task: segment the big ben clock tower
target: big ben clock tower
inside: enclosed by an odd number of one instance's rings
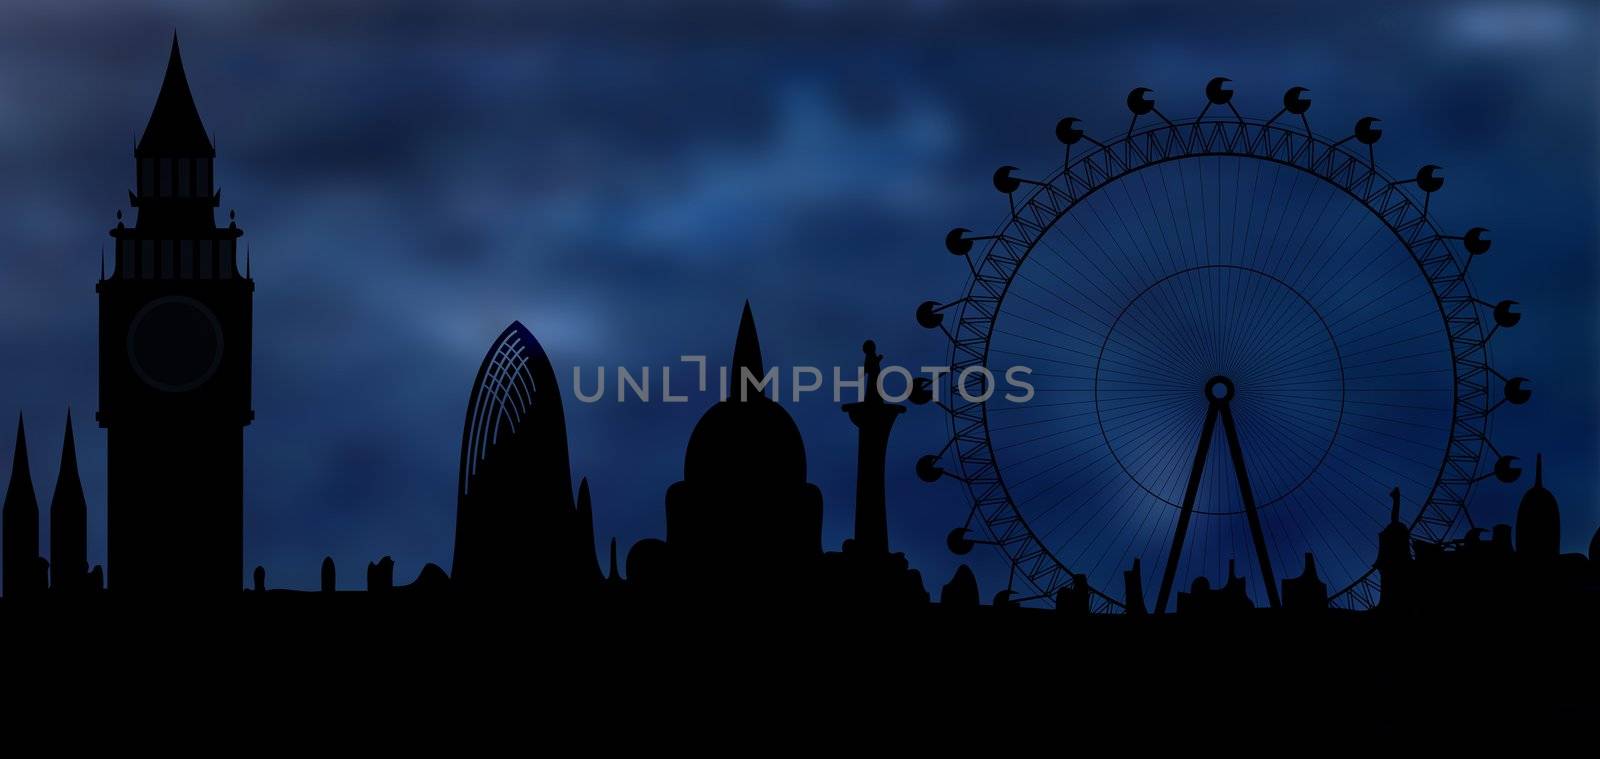
[[[242,589],[243,495],[243,429],[254,419],[251,407],[252,280],[236,261],[241,230],[231,221],[222,229],[213,216],[222,199],[213,177],[214,150],[192,99],[175,36],[166,72],[153,112],[135,150],[137,189],[128,193],[137,219],[130,227],[121,220],[110,234],[115,240],[115,268],[97,284],[100,306],[98,423],[108,431],[108,588],[119,593],[223,593]]]

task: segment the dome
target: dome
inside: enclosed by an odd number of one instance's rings
[[[804,483],[806,476],[806,462],[803,441],[794,420],[779,404],[763,397],[742,402],[731,400],[717,403],[705,413],[692,432],[684,463],[684,480],[691,482],[741,481],[748,482],[759,481],[787,484]]]
[[[1554,557],[1560,553],[1560,519],[1558,503],[1552,493],[1542,486],[1542,455],[1536,458],[1536,480],[1534,486],[1525,493],[1517,510],[1516,525],[1516,550],[1519,555]]]
[[[796,484],[805,482],[806,466],[803,440],[793,418],[778,403],[751,390],[741,399],[738,384],[742,370],[748,370],[752,376],[762,377],[764,369],[750,305],[746,302],[741,319],[730,374],[732,388],[729,398],[714,405],[703,415],[691,434],[684,465],[685,480],[692,482],[713,482],[724,481]]]

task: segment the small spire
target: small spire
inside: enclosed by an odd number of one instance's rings
[[[87,541],[87,508],[79,473],[70,406],[67,415],[57,480],[50,504],[50,555],[54,568],[52,574],[54,587],[59,591],[82,591],[88,578]]]
[[[1391,498],[1391,523],[1399,523],[1400,519],[1400,489],[1396,487],[1391,490],[1390,496]]]
[[[743,385],[744,373],[747,369],[750,376],[758,379],[765,375],[764,364],[751,308],[748,299],[744,305],[735,345],[730,379],[734,389],[729,398],[744,398]]]
[[[19,412],[13,467],[13,477],[20,475],[31,480],[29,476],[28,457],[26,446],[23,415]]]
[[[614,536],[610,541],[609,554],[609,564],[608,581],[614,582],[619,579],[618,573],[617,540]]]
[[[12,470],[3,503],[9,516],[12,508],[27,510],[37,510],[37,504],[32,481],[25,437],[25,431],[22,416],[19,412],[18,423]]]
[[[63,478],[70,475],[75,481],[78,477],[78,469],[75,450],[75,443],[72,420],[72,413],[69,405],[67,412],[60,473]]]

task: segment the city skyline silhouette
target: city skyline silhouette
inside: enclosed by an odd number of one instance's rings
[[[161,681],[264,725],[342,705],[447,724],[528,683],[536,729],[664,725],[699,741],[790,722],[814,736],[994,734],[1034,726],[1083,732],[1098,715],[1210,715],[1249,730],[1305,718],[1462,731],[1508,717],[1589,718],[1600,649],[1600,485],[1589,476],[1596,453],[1596,230],[1571,210],[1594,207],[1595,114],[1577,120],[1553,93],[1600,70],[1566,29],[1600,12],[1556,4],[1532,16],[1352,6],[1311,45],[1267,34],[1256,48],[1196,10],[1136,48],[1096,31],[1145,28],[1126,8],[1023,8],[1004,22],[974,8],[629,8],[617,13],[653,31],[628,32],[581,9],[433,11],[410,1],[350,18],[312,8],[80,23],[79,62],[0,77],[0,109],[20,104],[9,185],[15,241],[0,267],[0,397],[19,418],[0,446],[0,631],[22,701],[64,705],[64,690],[127,715],[184,702],[118,693],[123,685]],[[1397,16],[1436,30],[1398,52],[1317,60],[1353,40],[1383,42]],[[860,373],[863,383],[792,399],[802,365]],[[694,360],[733,386],[665,397]],[[622,367],[660,368],[656,401],[627,397]],[[87,19],[40,8],[22,15],[44,40]],[[1023,370],[1027,398],[977,401],[966,393],[972,369],[987,399]],[[589,401],[581,375],[605,366],[615,394]],[[776,375],[772,397],[746,384]]]
[[[259,564],[270,568],[269,583],[278,588],[280,583],[309,590],[318,587],[318,566],[323,554],[337,554],[337,566],[346,569],[337,575],[341,587],[361,588],[359,573],[349,570],[386,554],[394,554],[401,565],[396,574],[404,580],[414,577],[424,564],[430,562],[447,566],[450,554],[448,548],[439,549],[440,541],[448,544],[454,513],[451,492],[456,481],[448,466],[443,479],[430,475],[428,484],[423,488],[415,488],[412,492],[431,492],[425,499],[420,495],[409,495],[401,501],[410,503],[396,510],[391,506],[352,514],[348,511],[353,503],[364,503],[376,496],[364,492],[356,485],[362,480],[344,481],[349,472],[365,467],[365,471],[383,471],[391,467],[400,468],[399,462],[407,460],[407,455],[396,460],[380,456],[373,450],[365,450],[350,441],[374,431],[353,430],[338,424],[329,427],[330,433],[313,437],[334,437],[331,450],[345,450],[351,458],[330,460],[346,462],[341,466],[327,465],[330,469],[339,468],[342,473],[336,476],[326,470],[305,479],[309,482],[341,484],[318,491],[308,484],[302,484],[285,492],[282,485],[272,484],[277,478],[269,476],[276,468],[285,466],[282,462],[296,446],[288,443],[281,430],[289,425],[287,420],[280,416],[278,437],[273,442],[247,437],[260,430],[253,426],[251,432],[247,433],[246,454],[247,503],[245,510],[247,520],[260,519],[259,523],[247,526],[245,533],[249,540],[262,540],[264,536],[280,548],[273,550],[282,552],[264,554],[246,544],[246,557],[243,565],[246,570]],[[813,308],[790,309],[775,305],[765,305],[770,301],[757,295],[752,298],[763,316],[763,326],[778,322],[776,327],[764,327],[764,331],[787,336],[797,334],[805,337],[797,344],[810,346],[797,349],[799,357],[805,359],[816,357],[827,359],[816,363],[834,363],[846,365],[859,360],[857,345],[866,334],[878,337],[885,347],[898,356],[917,353],[919,349],[912,347],[918,340],[923,344],[922,353],[937,361],[937,347],[931,346],[906,315],[908,305],[913,306],[920,297],[933,292],[948,292],[954,282],[959,276],[959,268],[951,268],[951,264],[938,248],[938,239],[944,231],[938,227],[950,218],[950,214],[938,214],[936,223],[926,226],[923,243],[914,247],[921,251],[912,256],[908,256],[893,267],[896,272],[916,269],[927,286],[907,287],[900,308],[892,309],[884,319],[850,319],[851,324],[832,330],[833,336],[824,348],[813,336],[812,329],[806,326],[812,319],[814,309],[831,300],[825,285],[817,285],[810,295]],[[937,421],[925,418],[918,420],[913,413],[902,421],[892,442],[891,456],[887,470],[890,477],[891,518],[898,521],[891,529],[892,534],[910,536],[911,543],[905,547],[916,557],[915,566],[928,567],[927,580],[930,590],[947,580],[957,563],[948,557],[944,547],[944,537],[950,526],[960,523],[965,511],[956,498],[933,492],[925,488],[913,478],[910,466],[926,446],[919,441],[937,435]],[[637,452],[633,459],[666,459],[667,463],[660,465],[655,471],[666,471],[665,475],[639,476],[647,484],[632,492],[608,494],[604,499],[610,508],[597,514],[597,551],[603,556],[605,546],[612,535],[618,536],[624,548],[642,537],[664,534],[664,523],[660,511],[660,488],[673,481],[672,470],[678,467],[673,461],[686,440],[697,410],[691,409],[679,411],[669,409],[649,419],[653,444],[647,451]],[[418,416],[456,417],[464,384],[471,379],[471,374],[491,333],[499,330],[512,321],[518,319],[526,320],[533,332],[545,340],[546,331],[538,319],[520,312],[517,303],[523,299],[520,295],[510,295],[502,300],[499,310],[503,312],[492,319],[486,318],[472,330],[462,330],[458,340],[462,346],[451,354],[456,357],[450,365],[456,368],[456,376],[448,382],[439,380],[443,386],[437,394],[429,394],[430,399],[436,396],[438,400],[416,406]],[[853,471],[854,457],[854,429],[848,426],[839,428],[836,410],[821,408],[814,410],[804,406],[795,413],[808,441],[819,439],[825,442],[811,446],[826,451],[840,451],[839,458],[821,468],[826,478],[818,483],[823,489],[826,503],[842,504],[850,502],[855,483],[850,475]],[[576,413],[582,413],[589,418],[583,425],[572,419],[570,426],[574,439],[574,471],[589,474],[597,494],[615,486],[606,481],[617,482],[627,479],[619,476],[601,477],[599,471],[618,466],[603,455],[604,445],[585,441],[591,436],[598,440],[608,439],[614,434],[612,430],[629,428],[629,423],[624,422],[626,409],[588,409],[578,408]],[[80,423],[79,438],[90,438],[90,429],[85,429],[83,423],[93,406],[92,397],[82,399],[72,398],[52,399],[49,403],[29,399],[25,406],[30,427],[30,440],[35,441],[34,452],[35,468],[34,479],[40,483],[40,491],[44,492],[44,482],[51,480],[49,471],[55,468],[53,461],[59,445],[59,438],[52,441],[51,437],[59,434],[59,420],[69,404],[77,410]],[[261,217],[260,204],[253,208],[244,198],[251,197],[245,193],[261,194],[260,184],[250,189],[249,175],[242,173],[236,176],[228,170],[230,138],[225,128],[217,138],[220,149],[218,177],[226,191],[224,208],[237,206],[241,217],[240,225],[251,229],[251,239],[268,220]],[[298,391],[310,386],[306,381],[324,372],[318,368],[335,366],[339,363],[323,364],[309,360],[313,353],[296,358],[294,345],[310,342],[314,345],[317,340],[312,329],[301,329],[291,335],[288,330],[269,343],[264,335],[258,335],[256,342],[258,349],[268,344],[279,357],[274,363],[273,372],[287,372],[290,368],[305,378],[289,384]],[[726,351],[724,335],[726,316],[712,314],[702,318],[657,317],[656,321],[665,322],[671,327],[670,332],[696,335],[688,340],[697,344],[680,349],[675,346],[668,347],[664,352],[669,354],[696,352],[714,356],[720,355]],[[74,219],[72,223],[89,230],[100,230],[115,223],[109,216],[109,209],[114,208],[125,185],[132,185],[126,157],[110,162],[112,166],[105,172],[114,176],[113,181],[97,189],[107,210],[79,219]],[[972,191],[963,202],[964,206],[973,210],[958,214],[956,218],[968,218],[981,217],[990,212],[991,191],[985,186],[984,180],[992,166],[1004,160],[1016,160],[1011,157],[1025,148],[996,151],[1004,155],[984,156],[985,170],[972,172],[960,181],[972,186]],[[852,532],[848,512],[837,509],[825,509],[824,544],[835,548]],[[92,505],[104,504],[105,498],[104,484],[95,482],[96,472],[103,471],[103,451],[95,451],[91,448],[83,453],[84,462],[94,461],[96,465],[84,464],[87,495]],[[397,529],[394,524],[413,525],[403,529],[410,534],[433,536],[421,540],[434,547],[425,550],[397,551],[393,548],[379,545],[383,536]],[[211,78],[212,91],[198,84],[194,85],[196,97],[200,102],[202,114],[207,118],[210,127],[216,119],[235,119],[239,117],[225,115],[226,110],[210,106],[208,98],[218,97],[217,89],[230,89],[226,79]],[[842,267],[829,282],[838,284],[844,294],[854,285],[846,284],[856,277],[884,277],[892,274],[876,269],[883,264],[867,260],[856,264],[866,272],[857,272]],[[95,523],[95,539],[90,539],[91,564],[104,564],[104,511],[92,507],[91,523]],[[556,340],[571,340],[560,336],[564,328],[569,334],[582,333],[586,310],[575,305],[567,307],[568,315],[565,320],[557,320]],[[153,95],[152,90],[130,99],[142,99],[142,105],[130,111],[128,117],[120,120],[127,125],[121,132],[134,131],[147,115]],[[943,511],[936,516],[903,513],[913,509],[896,509],[893,504],[904,503],[924,504],[929,502],[946,504]],[[570,372],[570,366],[584,364],[587,359],[580,356],[565,358],[574,354],[551,349],[557,363],[557,376]],[[646,354],[638,360],[632,359],[633,353],[610,352],[605,360],[611,363],[661,363],[665,356],[659,357]],[[340,282],[341,276],[311,277],[307,268],[296,272],[294,281],[303,284],[310,280],[313,288],[327,288],[331,282]],[[159,62],[151,60],[147,66],[128,65],[130,73],[148,67],[150,72],[140,74],[146,83],[145,90],[151,90],[159,85]],[[982,573],[980,587],[985,590],[984,600],[989,601],[989,590],[1005,584],[1002,571],[997,578],[993,563]],[[397,295],[380,296],[379,302],[384,303],[376,312],[391,315],[405,312],[404,299]],[[1479,209],[1469,202],[1451,198],[1447,206],[1458,213],[1452,213],[1452,218],[1470,217],[1477,218]],[[723,313],[738,306],[750,292],[750,288],[741,288],[736,292],[723,291],[719,297],[728,301],[716,312]],[[356,261],[372,264],[376,255],[381,259],[382,253],[352,245],[348,250]],[[362,415],[369,420],[380,418],[378,411],[395,406],[374,399],[372,405],[352,404],[368,413]],[[328,530],[309,525],[330,522],[337,524],[332,531],[333,539],[320,546],[318,539],[306,540],[304,534],[330,535]],[[272,254],[262,247],[256,247],[253,252],[258,277],[262,276],[260,266],[271,260]],[[87,344],[79,346],[78,351],[83,357],[78,360],[80,364],[92,366],[92,339]],[[1484,522],[1509,521],[1512,504],[1500,506],[1499,517],[1485,515]],[[777,341],[777,350],[791,352],[791,358],[797,353],[796,342],[792,338]],[[208,66],[204,61],[195,62],[191,53],[188,57],[192,77],[198,71],[214,70],[216,66]],[[1567,532],[1568,550],[1583,550],[1586,538],[1574,536]],[[1033,161],[1033,165],[1046,165],[1049,161],[1047,145],[1042,145]],[[1515,449],[1530,452],[1539,445],[1537,435],[1527,435],[1527,442]],[[1571,508],[1582,510],[1587,507],[1586,498],[1566,498]],[[609,528],[605,521],[615,519],[628,520],[632,525],[621,529]],[[282,517],[295,514],[300,507],[317,516],[304,520]],[[282,279],[288,272],[279,264],[268,264],[283,284],[292,280]],[[297,324],[292,320],[278,320],[275,329],[284,329],[287,324],[303,328],[312,327],[307,323]],[[86,251],[84,266],[98,266],[97,255],[91,251]],[[1420,163],[1423,159],[1434,160],[1434,153],[1406,152]],[[1500,232],[1504,223],[1497,220],[1489,225],[1496,227],[1498,239],[1505,245],[1506,233]],[[92,307],[87,297],[82,297],[76,310],[85,311]],[[1566,482],[1555,490],[1564,493],[1573,492],[1575,485]],[[1041,122],[1047,127],[1059,113],[1060,108],[1051,106],[1051,118]],[[266,492],[252,490],[257,476],[267,488]],[[440,428],[451,427],[459,429],[459,417],[448,423],[435,425]],[[984,553],[980,552],[971,559],[979,563],[979,569],[983,570]],[[882,329],[894,330],[903,338],[898,340],[891,339]],[[414,537],[396,541],[400,545],[414,545],[418,539]],[[328,450],[329,443],[317,440],[306,443]],[[1049,138],[1046,129],[1043,141],[1030,138],[1026,144],[1040,145]],[[570,262],[566,266],[578,265],[580,276],[586,267],[598,265],[591,263],[574,264]],[[436,462],[428,464],[428,470],[438,474],[440,465]],[[440,438],[453,438],[453,432],[440,432],[435,435]],[[604,260],[606,256],[592,256],[587,259],[571,259],[571,261],[588,260]],[[240,587],[248,586],[248,577],[242,573],[240,580]],[[1483,264],[1486,271],[1491,271],[1490,266],[1497,265],[1487,258]],[[453,451],[445,454],[444,461],[447,465],[454,458]],[[185,38],[186,46],[193,46],[196,42],[186,33]],[[556,294],[561,293],[561,286],[553,286],[547,293]],[[317,246],[306,245],[310,249],[296,255],[310,255]],[[1574,524],[1582,524],[1586,521],[1582,515],[1572,519]],[[1533,298],[1524,289],[1518,293],[1531,302]],[[1527,373],[1538,378],[1545,376],[1534,370],[1528,369]],[[1150,591],[1154,592],[1154,582],[1147,576],[1146,581]],[[280,189],[289,189],[295,185],[292,181],[280,185]],[[1556,474],[1554,469],[1551,476],[1574,478],[1571,474]],[[445,448],[455,448],[460,444],[451,440]],[[263,378],[258,372],[256,384],[264,386]],[[42,540],[48,543],[48,530],[40,535]],[[984,141],[981,134],[971,138],[980,143]],[[1545,396],[1530,409],[1540,405],[1550,396]],[[269,497],[276,503],[256,502]],[[1036,123],[1029,133],[1037,132],[1041,129]],[[1364,107],[1369,104],[1365,98],[1358,98]],[[337,302],[337,297],[317,300]],[[441,444],[430,444],[430,450],[441,447]],[[285,494],[276,496],[269,496],[275,490]],[[1382,500],[1383,493],[1377,493],[1374,500]],[[280,286],[279,298],[284,297],[282,291],[288,289]],[[1452,165],[1466,165],[1464,161],[1458,160]],[[7,285],[15,279],[8,273]],[[59,412],[46,412],[51,408],[60,408]],[[532,298],[533,301],[547,301],[547,298]],[[1502,500],[1515,501],[1514,497],[1506,496]],[[1241,561],[1248,562],[1248,556],[1240,556]],[[551,281],[558,281],[559,277],[546,277]],[[918,431],[907,434],[907,427]],[[431,459],[436,457],[431,455],[417,459]],[[91,441],[90,447],[103,444]],[[1525,340],[1529,332],[1525,331],[1521,335]],[[280,399],[280,408],[288,408]],[[294,470],[285,468],[276,471],[285,472]],[[290,506],[276,505],[292,501]],[[1192,83],[1183,82],[1184,86],[1193,87]],[[756,276],[755,280],[758,284],[763,277]],[[279,382],[279,392],[286,386]],[[1454,188],[1467,183],[1461,180]],[[202,75],[216,77],[215,72]],[[35,410],[36,406],[43,406],[45,410]],[[437,496],[442,487],[442,500]],[[1017,122],[1028,120],[1018,116]],[[768,261],[763,255],[758,261]],[[851,300],[847,295],[839,300]],[[790,361],[787,363],[802,363],[805,361]],[[320,397],[322,392],[308,397]],[[41,495],[41,505],[47,500]],[[240,82],[233,82],[234,87],[240,86]],[[41,518],[42,522],[48,523],[48,518]],[[144,58],[152,58],[147,51]],[[871,124],[870,119],[860,123]],[[1494,506],[1487,508],[1493,514]],[[1453,180],[1460,175],[1451,174]],[[1548,389],[1549,383],[1540,386]],[[824,452],[823,456],[836,455]],[[280,249],[287,246],[275,244]],[[262,361],[258,358],[258,370]],[[908,165],[908,170],[916,168]],[[397,293],[406,292],[403,288]],[[841,173],[847,173],[843,167]],[[1392,122],[1385,122],[1392,127]]]

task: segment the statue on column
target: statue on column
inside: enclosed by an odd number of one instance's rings
[[[895,420],[907,407],[885,401],[879,386],[883,371],[883,358],[872,339],[863,342],[865,387],[862,401],[843,405],[843,409],[858,429],[858,449],[854,536],[846,540],[841,553],[829,555],[830,575],[838,594],[860,603],[925,603],[929,598],[919,573],[911,569],[903,553],[890,553],[885,488],[885,465],[889,437]]]

